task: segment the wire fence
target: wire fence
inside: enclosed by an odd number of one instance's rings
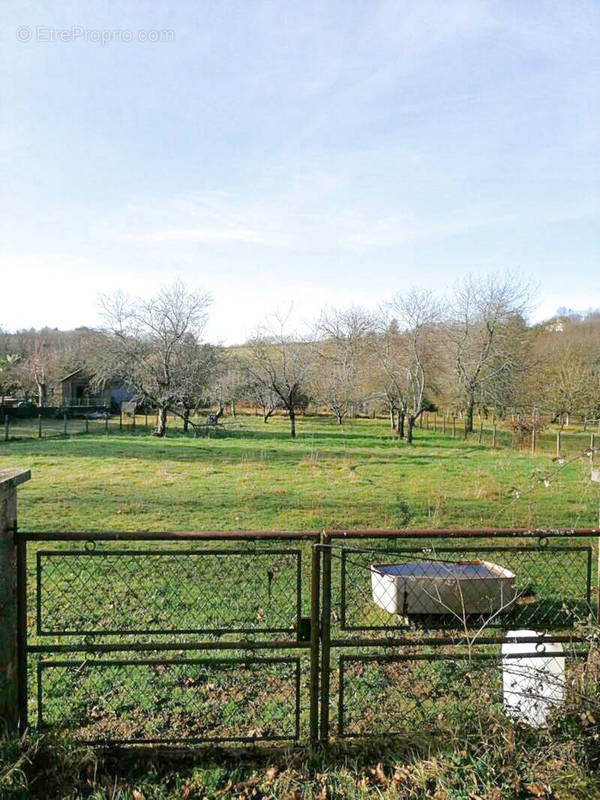
[[[464,421],[446,416],[440,417],[428,413],[422,417],[421,428],[427,432],[428,440],[448,439],[493,449],[506,449],[536,455],[547,455],[559,461],[588,455],[593,464],[600,447],[600,425],[594,421],[569,428],[556,424],[525,432],[516,431],[488,421],[476,423],[473,433],[465,433]],[[76,409],[68,413],[58,412],[54,415],[23,418],[0,414],[0,442],[53,439],[80,436],[148,435],[156,431],[156,413],[123,413],[116,415],[102,412],[78,413]],[[214,416],[191,417],[186,427],[180,415],[170,414],[167,418],[167,427],[171,435],[210,436],[226,431],[244,435],[244,417],[240,415],[226,420],[216,420]]]

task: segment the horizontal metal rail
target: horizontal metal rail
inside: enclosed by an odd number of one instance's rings
[[[561,634],[553,635],[550,631],[536,636],[510,636],[506,635],[465,637],[464,635],[457,636],[427,637],[420,638],[396,637],[368,638],[364,637],[352,638],[331,638],[330,647],[340,648],[373,647],[413,647],[451,645],[455,646],[476,647],[507,643],[543,645],[549,643],[584,643],[590,640],[584,636]]]
[[[151,641],[147,642],[62,644],[42,645],[27,645],[27,653],[86,653],[143,652],[166,651],[172,652],[183,651],[255,650],[281,650],[311,649],[311,641],[286,639],[288,640],[256,641],[248,640],[205,642],[163,642]]]
[[[587,655],[587,651],[576,652],[570,651],[557,653],[553,652],[549,653],[537,649],[530,652],[504,653],[482,653],[478,652],[442,653],[379,654],[357,655],[340,655],[340,662],[346,663],[355,662],[380,662],[384,663],[420,661],[495,661],[499,659],[533,659],[537,658],[544,659],[567,659],[579,658]]]
[[[266,531],[116,531],[26,531],[20,530],[18,536],[28,541],[184,541],[189,540],[212,541],[242,541],[271,540],[319,541],[322,533],[314,532],[300,532],[284,531],[280,532]]]
[[[538,538],[555,537],[581,537],[600,536],[600,528],[554,529],[530,529],[483,528],[470,530],[450,529],[403,529],[399,530],[383,529],[371,529],[325,530],[324,535],[326,540],[339,539],[426,538],[507,538],[534,537]]]
[[[562,528],[532,529],[481,528],[468,530],[454,529],[372,529],[326,530],[322,532],[290,531],[242,531],[238,530],[226,531],[35,531],[19,530],[19,537],[31,541],[183,541],[187,540],[210,541],[226,541],[287,540],[320,542],[322,534],[326,541],[334,539],[437,538],[510,538],[531,537],[535,538],[558,537],[581,537],[600,536],[600,528],[588,528],[566,529]]]

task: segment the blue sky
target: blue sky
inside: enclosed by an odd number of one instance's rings
[[[44,324],[61,327],[98,323],[97,292],[119,288],[144,295],[177,277],[214,295],[209,335],[225,342],[242,341],[270,310],[293,306],[298,323],[311,319],[323,306],[376,305],[411,284],[444,290],[467,272],[519,271],[540,284],[535,318],[551,315],[558,306],[600,307],[600,136],[600,2],[489,2],[475,0],[341,1],[59,2],[50,3],[8,2],[3,8],[0,158],[4,176],[0,215],[0,326],[10,329]],[[163,42],[142,41],[155,31],[168,31]],[[118,32],[103,45],[97,40],[103,31]],[[70,33],[74,41],[47,41]]]

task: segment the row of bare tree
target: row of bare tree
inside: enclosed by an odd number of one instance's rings
[[[289,317],[273,315],[244,346],[224,348],[205,342],[204,333],[210,305],[209,295],[189,291],[179,282],[148,300],[131,299],[119,293],[102,298],[103,330],[81,329],[73,332],[31,331],[0,335],[0,396],[17,391],[45,406],[50,386],[67,370],[84,364],[97,387],[117,378],[130,387],[139,400],[158,409],[157,434],[164,435],[168,411],[181,415],[186,429],[194,423],[194,411],[215,404],[218,418],[228,405],[244,404],[259,408],[265,422],[279,409],[289,416],[291,436],[296,436],[296,416],[310,404],[330,411],[341,425],[348,416],[386,409],[398,438],[411,442],[416,421],[426,409],[437,407],[463,410],[467,432],[472,430],[475,410],[503,418],[507,412],[600,415],[600,314],[564,315],[537,326],[528,326],[526,316],[531,297],[528,286],[511,275],[464,279],[450,296],[439,299],[432,292],[415,289],[397,293],[374,314],[359,308],[325,311],[307,333],[292,330]]]

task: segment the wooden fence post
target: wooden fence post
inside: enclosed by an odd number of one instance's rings
[[[446,434],[446,413],[444,413],[443,418],[443,423],[442,421],[443,429],[443,434]]]
[[[454,439],[456,436],[456,414],[453,414],[452,427],[452,433]]]
[[[132,430],[135,430],[136,426],[136,417],[135,410],[132,415]]]
[[[42,437],[42,416],[40,412],[38,415],[38,438],[41,439]]]
[[[437,432],[437,412],[435,412],[434,415],[434,432]]]
[[[0,718],[10,734],[23,733],[26,726],[27,677],[26,671],[25,631],[21,622],[26,619],[24,584],[26,564],[25,542],[18,539],[17,530],[17,486],[30,479],[30,472],[26,470],[0,470],[0,604],[2,608],[2,624],[0,628]]]
[[[590,458],[592,467],[593,467],[595,458],[595,433],[591,433],[590,440]]]
[[[119,429],[121,433],[123,429],[123,415],[122,408],[120,408],[119,411]]]
[[[536,447],[536,430],[535,425],[532,429],[531,436],[531,455],[535,455]]]
[[[108,425],[109,419],[108,412],[107,415],[105,417],[105,435],[108,435]]]
[[[85,420],[85,431],[87,435],[89,432],[89,419],[86,415]]]
[[[556,445],[556,457],[560,459],[561,451],[561,429],[557,430]]]
[[[64,412],[63,416],[64,424],[64,435],[66,436],[68,432],[68,417],[67,412]]]
[[[493,423],[492,443],[492,447],[496,449],[497,433],[497,426],[495,420]]]
[[[483,431],[483,421],[480,417],[479,431],[478,442],[480,444],[482,443]]]
[[[4,418],[4,441],[8,441],[9,437],[9,418],[7,413],[5,413]]]

